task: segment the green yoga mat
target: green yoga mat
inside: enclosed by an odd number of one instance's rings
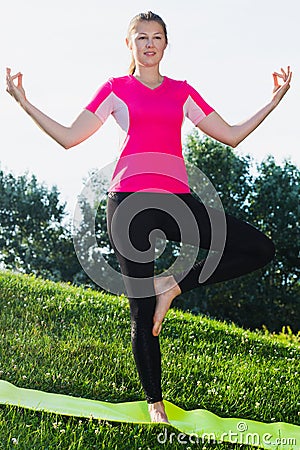
[[[280,422],[267,424],[245,419],[233,418],[221,418],[206,410],[201,409],[186,411],[165,400],[166,410],[171,426],[167,425],[163,427],[161,425],[157,427],[157,438],[159,444],[180,442],[182,445],[191,443],[204,442],[212,443],[216,441],[250,445],[266,449],[281,450],[300,450],[300,426]],[[43,411],[65,415],[98,419],[117,422],[149,424],[149,419],[147,403],[142,401],[123,403],[111,403],[28,389],[19,388],[6,381],[0,381],[0,404],[17,406],[39,411]],[[172,427],[178,429],[177,433]]]

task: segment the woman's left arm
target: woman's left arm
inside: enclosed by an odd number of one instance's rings
[[[290,69],[290,65],[285,72],[282,68],[280,73],[274,72],[273,75],[274,84],[273,93],[273,98],[268,104],[247,120],[236,125],[229,125],[218,113],[213,112],[203,119],[201,121],[197,126],[200,130],[209,136],[223,143],[232,147],[236,147],[241,142],[251,133],[255,130],[280,102],[290,87],[290,83],[292,75]],[[283,84],[279,84],[278,78],[283,79]]]

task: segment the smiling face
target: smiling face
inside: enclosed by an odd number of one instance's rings
[[[131,51],[136,65],[147,67],[152,67],[159,64],[164,54],[164,51],[167,45],[166,37],[162,25],[155,21],[138,21],[135,26],[130,35],[126,40],[127,46]]]

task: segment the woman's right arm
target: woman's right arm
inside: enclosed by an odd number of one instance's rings
[[[11,75],[11,71],[8,67],[6,76],[7,84],[7,91],[21,106],[37,124],[41,129],[45,132],[63,147],[67,149],[77,145],[85,140],[97,131],[101,127],[102,123],[100,119],[96,115],[86,109],[78,116],[70,127],[63,126],[46,115],[29,102],[26,97],[22,82],[22,74],[20,73],[13,76]],[[18,80],[16,85],[13,80]]]

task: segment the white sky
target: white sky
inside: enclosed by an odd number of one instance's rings
[[[82,182],[92,168],[100,168],[114,160],[118,154],[119,140],[118,130],[112,118],[90,139],[76,148],[66,151],[41,131],[5,91],[5,67],[10,66],[13,72],[22,71],[24,75],[24,84],[29,101],[56,120],[66,125],[70,124],[88,102],[96,90],[108,77],[125,75],[131,58],[124,42],[129,20],[136,14],[150,9],[163,17],[168,27],[170,45],[162,65],[162,73],[174,79],[187,79],[228,122],[236,123],[245,119],[255,112],[269,100],[272,89],[272,72],[290,64],[294,73],[292,87],[281,104],[261,126],[235,150],[240,154],[250,153],[258,162],[268,154],[273,154],[279,164],[287,157],[300,166],[300,132],[298,106],[300,95],[300,35],[299,30],[300,4],[298,0],[292,0],[287,3],[277,0],[187,0],[180,2],[173,0],[133,1],[67,0],[16,0],[12,2],[2,2],[0,9],[0,122],[1,126],[0,161],[2,169],[12,171],[17,175],[28,171],[50,186],[55,184],[72,210],[82,186]],[[186,121],[183,131],[183,138],[194,126]]]

